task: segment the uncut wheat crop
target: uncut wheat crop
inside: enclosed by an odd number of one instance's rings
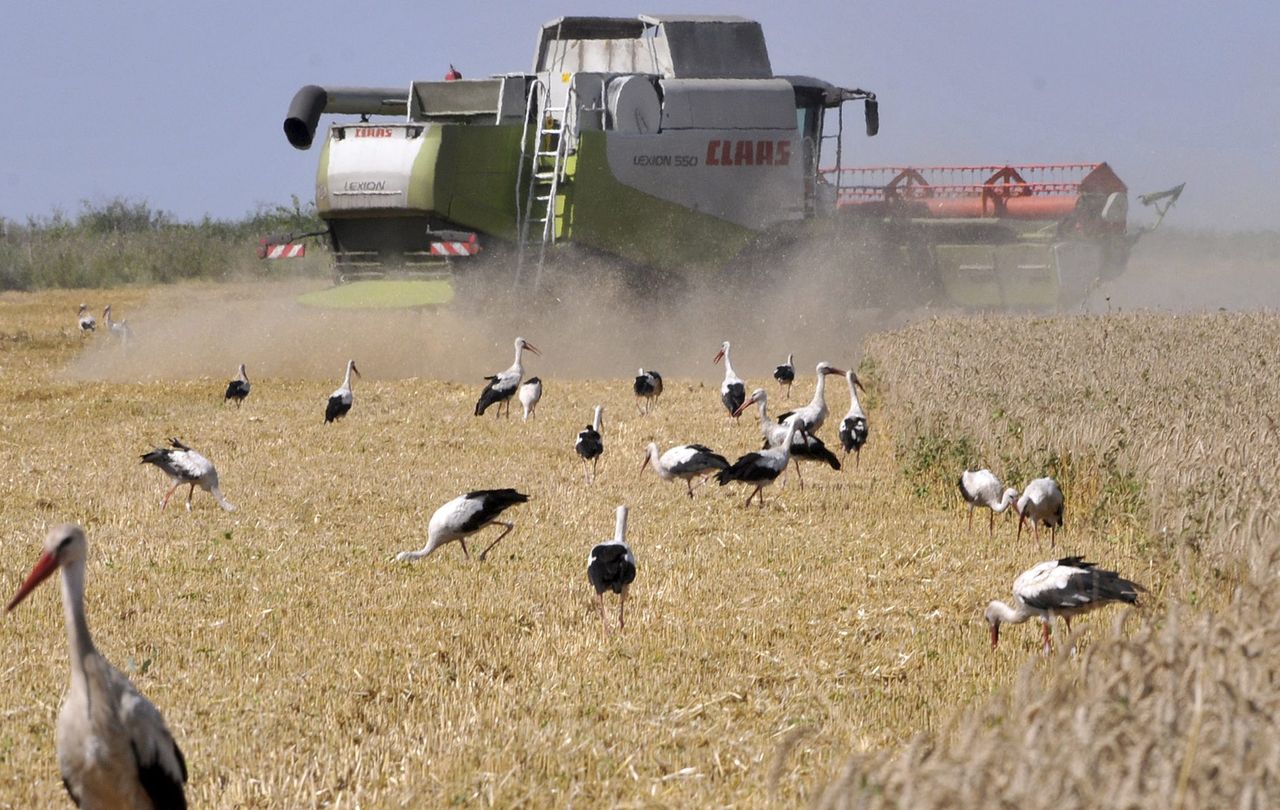
[[[1113,788],[1137,806],[1213,806],[1222,795],[1245,807],[1276,796],[1275,732],[1260,718],[1276,709],[1274,619],[1265,593],[1277,438],[1261,411],[1275,412],[1276,383],[1238,338],[1243,332],[1276,346],[1280,325],[1272,316],[947,319],[807,349],[810,357],[861,369],[873,434],[856,467],[812,468],[767,491],[765,508],[742,509],[745,489],[707,484],[692,498],[640,468],[644,445],[701,442],[731,457],[759,447],[754,421],[733,422],[719,404],[710,330],[645,348],[631,323],[472,319],[466,313],[334,314],[291,306],[286,289],[184,287],[113,291],[116,309],[137,311],[133,346],[76,334],[75,304],[102,291],[0,295],[0,531],[5,553],[0,579],[15,591],[50,524],[80,521],[90,536],[87,607],[97,646],[162,709],[190,765],[194,807],[653,806],[997,806],[1000,795],[1029,808]],[[68,674],[58,589],[44,587],[4,619],[7,659],[0,700],[0,807],[54,806],[64,801],[53,748],[53,726]],[[1032,563],[1068,552],[1087,556],[1148,586],[1143,609],[1099,613],[1056,635],[1061,655],[1042,657],[1034,627],[1011,628],[992,652],[981,610]],[[964,466],[982,463],[1019,482],[1045,472],[1060,476],[1068,499],[1067,530],[1053,550],[1001,519],[993,542],[981,520],[970,533],[953,481]],[[483,564],[450,545],[418,564],[392,563],[395,552],[421,547],[432,510],[465,490],[509,485],[531,496],[505,515],[517,525]],[[628,539],[640,560],[624,633],[604,634],[584,571],[590,546],[611,535],[616,505],[632,508]],[[170,436],[181,437],[216,463],[233,514],[197,490],[192,511],[159,505],[166,481],[138,457]],[[525,364],[546,388],[535,420],[471,415],[483,374],[506,368],[517,332],[544,350]],[[1048,379],[972,351],[988,344],[1014,356],[1049,338],[1072,360]],[[601,403],[606,451],[596,482],[587,484],[571,443]],[[737,372],[783,405],[769,377],[775,351],[741,334]],[[362,367],[350,416],[325,426],[322,408],[350,357]],[[668,377],[658,408],[641,416],[629,388],[635,365],[652,365]],[[254,391],[240,410],[220,400],[239,361],[248,363]],[[843,381],[830,377],[828,441],[848,403]],[[807,401],[814,385],[808,362],[789,404]],[[1059,736],[1115,755],[1036,744]]]

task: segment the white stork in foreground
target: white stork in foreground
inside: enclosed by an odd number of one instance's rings
[[[1116,572],[1101,570],[1077,556],[1041,562],[1018,576],[1013,585],[1014,606],[998,600],[990,602],[984,614],[990,628],[992,649],[997,648],[1000,623],[1019,624],[1034,616],[1041,620],[1043,649],[1046,654],[1051,651],[1050,634],[1054,615],[1064,618],[1069,634],[1071,618],[1114,602],[1138,605],[1138,592],[1147,590],[1140,585],[1122,578]]]
[[[542,384],[539,377],[533,377],[521,384],[518,390],[518,398],[522,406],[524,422],[528,420],[530,416],[536,416],[536,407],[542,396]]]
[[[522,354],[525,349],[540,355],[540,351],[522,337],[517,337],[514,342],[515,355],[513,365],[504,371],[484,378],[489,381],[481,393],[474,410],[476,416],[482,415],[489,406],[496,403],[505,404],[507,416],[509,417],[510,399],[516,392],[523,376]],[[501,410],[500,406],[495,412],[495,419]]]
[[[730,354],[730,342],[725,340],[712,362],[719,362],[723,357],[725,369],[724,377],[720,389],[721,401],[731,415],[735,416],[745,399],[745,387],[742,379],[738,377],[732,368]]]
[[[28,594],[55,571],[61,569],[62,600],[70,650],[70,685],[60,711],[56,728],[56,747],[62,782],[75,805],[86,808],[187,808],[184,792],[187,775],[186,762],[159,710],[98,652],[90,635],[84,608],[84,595],[87,543],[82,529],[70,523],[51,529],[44,542],[43,553],[6,608],[11,612]]]
[[[132,332],[126,321],[113,321],[111,313],[112,308],[109,303],[104,309],[103,316],[103,320],[107,328],[109,335],[120,340],[122,344],[127,344],[128,340],[132,337]]]
[[[239,364],[237,377],[229,382],[224,397],[224,405],[226,401],[234,401],[238,408],[249,394],[251,386],[248,378],[245,364]]]
[[[787,423],[784,439],[779,447],[746,454],[717,474],[717,480],[721,486],[735,480],[752,485],[755,487],[744,504],[744,508],[749,505],[753,497],[759,496],[759,506],[763,507],[763,488],[772,483],[786,468],[790,461],[792,439],[797,428],[796,421]]]
[[[428,524],[428,543],[419,551],[406,551],[396,554],[395,561],[414,561],[424,558],[446,543],[458,541],[464,553],[464,557],[470,558],[464,539],[490,525],[498,525],[506,527],[501,533],[478,557],[483,562],[487,555],[514,527],[513,523],[497,520],[498,516],[511,506],[529,501],[528,496],[510,488],[473,491],[459,496],[445,503],[434,512]]]
[[[1018,498],[1018,491],[1013,488],[1003,489],[1003,483],[990,470],[985,468],[974,471],[965,470],[958,479],[958,484],[961,495],[969,506],[968,528],[971,532],[974,509],[980,506],[990,510],[989,535],[994,538],[994,515],[1003,512]]]
[[[828,414],[828,410],[825,400],[825,377],[831,374],[845,374],[845,372],[824,361],[816,364],[816,373],[817,379],[815,391],[810,403],[795,410],[783,413],[778,418],[778,423],[784,423],[795,417],[801,420],[801,429],[807,434],[816,433],[823,425]]]
[[[90,312],[87,304],[82,303],[79,305],[78,320],[78,326],[82,334],[87,334],[96,330],[96,320]]]
[[[647,413],[663,392],[663,381],[661,376],[658,372],[651,370],[647,372],[641,367],[633,383],[633,391],[637,399],[638,410],[642,399],[643,405],[642,413]]]
[[[601,434],[603,405],[596,405],[594,409],[593,422],[577,435],[574,447],[576,453],[583,459],[584,467],[584,479],[588,483],[594,480],[598,458],[602,455],[604,448]]]
[[[1058,484],[1054,479],[1046,477],[1033,480],[1024,489],[1014,506],[1019,516],[1018,539],[1025,521],[1029,519],[1038,542],[1038,528],[1041,524],[1051,529],[1051,548],[1056,542],[1056,531],[1063,526],[1064,504],[1063,494]]]
[[[620,631],[625,629],[624,608],[629,587],[636,577],[636,560],[634,554],[625,541],[628,507],[618,506],[616,512],[615,534],[613,539],[595,545],[589,554],[587,572],[589,581],[596,591],[603,628],[607,634],[610,629],[604,612],[604,592],[611,590],[619,595],[618,621]]]
[[[350,410],[353,404],[352,377],[353,372],[357,377],[361,376],[353,359],[348,361],[343,381],[339,388],[332,392],[327,401],[325,416],[325,423],[331,423],[344,417]]]
[[[190,486],[186,505],[187,512],[191,512],[194,489],[199,486],[213,496],[221,508],[227,511],[234,511],[236,507],[225,499],[220,490],[218,474],[212,463],[202,455],[184,444],[178,438],[170,438],[170,448],[157,448],[141,456],[141,462],[155,465],[169,476],[173,484],[162,500],[162,511],[166,506],[173,493],[183,484]]]
[[[699,444],[691,444],[675,446],[660,454],[658,446],[654,441],[647,445],[640,472],[643,472],[645,465],[651,466],[662,480],[669,481],[678,478],[686,481],[688,496],[693,497],[692,479],[728,468],[730,464],[726,458]]]
[[[841,423],[838,433],[846,458],[849,452],[854,451],[856,466],[860,465],[860,450],[866,442],[869,434],[868,421],[858,399],[857,392],[862,386],[854,370],[848,370],[845,374],[849,387],[851,402],[849,410]]]
[[[786,362],[775,367],[773,374],[774,379],[785,389],[787,398],[789,399],[789,394],[795,378],[795,370],[793,360],[793,354],[788,354]]]
[[[838,471],[842,464],[817,436],[797,431],[793,436],[790,449],[791,457],[801,488],[804,486],[799,464],[800,460],[814,461],[826,464]],[[795,421],[793,417],[787,424],[779,424],[769,418],[767,412],[767,394],[764,389],[758,388],[753,391],[751,396],[739,409],[738,414],[742,413],[753,404],[758,403],[760,429],[764,440],[763,449],[780,446],[787,434],[788,425]]]

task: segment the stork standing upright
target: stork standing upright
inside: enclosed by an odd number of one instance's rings
[[[1013,488],[1002,489],[1003,485],[999,478],[986,468],[974,471],[965,470],[958,479],[958,484],[962,497],[969,505],[968,528],[971,532],[974,509],[980,506],[990,510],[989,535],[994,538],[994,515],[1003,512],[1017,499],[1019,492]]]
[[[249,394],[251,386],[247,373],[245,364],[239,364],[237,377],[232,380],[228,383],[224,397],[224,405],[226,401],[234,401],[239,408]]]
[[[619,595],[618,623],[620,631],[625,629],[624,609],[629,587],[636,577],[636,560],[634,554],[625,541],[628,507],[617,506],[614,538],[596,545],[590,550],[587,569],[588,579],[596,591],[602,625],[607,634],[610,629],[604,612],[604,592],[611,590]]]
[[[788,353],[786,362],[775,367],[773,374],[774,379],[784,388],[788,399],[795,377],[795,369],[793,361],[793,354]]]
[[[675,446],[660,454],[658,446],[654,441],[647,445],[640,472],[643,472],[645,465],[651,466],[662,480],[669,481],[677,478],[685,480],[689,497],[693,497],[692,479],[725,469],[730,466],[728,460],[705,446],[698,444],[691,444]]]
[[[779,447],[749,453],[741,457],[730,466],[717,474],[717,480],[721,486],[731,481],[740,481],[755,487],[744,504],[744,508],[749,505],[753,497],[759,496],[759,506],[763,507],[763,488],[772,483],[786,468],[790,460],[792,440],[797,429],[797,423],[794,421],[787,423],[784,438]]]
[[[536,416],[536,407],[541,398],[543,389],[540,377],[533,377],[521,384],[518,390],[518,398],[522,406],[524,422],[528,420],[530,416]]]
[[[1046,477],[1032,480],[1023,490],[1015,505],[1019,517],[1018,540],[1025,521],[1030,520],[1036,541],[1038,541],[1038,526],[1043,525],[1051,529],[1051,547],[1056,545],[1056,531],[1063,526],[1064,506],[1064,496],[1057,482],[1053,478]]]
[[[79,304],[78,321],[78,326],[83,335],[96,330],[96,320],[93,315],[89,312],[89,306],[85,303]]]
[[[731,366],[730,350],[731,346],[729,341],[724,341],[712,362],[719,362],[723,357],[725,370],[724,377],[720,389],[721,401],[731,415],[735,417],[746,396],[744,383],[736,374]]]
[[[837,471],[841,468],[841,463],[817,436],[797,431],[792,436],[790,451],[792,461],[802,488],[804,486],[799,464],[800,460],[814,461],[826,464]],[[796,420],[794,418],[786,424],[779,424],[769,418],[767,412],[767,394],[764,389],[758,388],[753,391],[751,396],[739,409],[740,414],[753,404],[758,403],[760,428],[764,441],[762,450],[780,446],[787,434],[788,426]]]
[[[594,409],[593,422],[577,435],[574,447],[576,453],[583,459],[584,467],[584,479],[588,483],[594,480],[598,459],[602,455],[604,448],[601,434],[603,405],[596,405]]]
[[[87,541],[81,527],[66,523],[51,530],[43,543],[43,553],[7,607],[10,612],[37,586],[60,568],[63,609],[70,651],[70,685],[59,714],[56,729],[56,747],[63,784],[76,806],[88,808],[185,808],[186,762],[159,710],[119,671],[98,652],[90,635],[84,605]]]
[[[114,321],[112,317],[112,307],[109,303],[104,309],[103,314],[103,320],[107,328],[109,335],[121,341],[122,345],[127,344],[132,335],[132,331],[125,320],[118,321]]]
[[[325,416],[325,423],[331,423],[344,417],[350,410],[353,404],[352,377],[353,372],[359,378],[361,375],[353,359],[348,361],[343,381],[339,388],[332,392],[327,401]]]
[[[807,434],[816,433],[823,425],[828,414],[828,408],[825,401],[825,377],[832,374],[845,374],[843,370],[837,368],[825,361],[816,364],[816,374],[817,378],[815,391],[810,403],[795,410],[783,413],[778,418],[778,423],[784,423],[795,418],[801,419],[800,428]]]
[[[644,368],[640,368],[633,384],[633,391],[637,399],[637,406],[639,410],[642,401],[643,403],[642,413],[647,413],[651,405],[656,403],[663,391],[663,381],[661,375],[657,372],[650,369],[647,373]]]
[[[1040,562],[1017,577],[1013,585],[1014,606],[998,600],[990,602],[984,614],[990,628],[991,644],[994,650],[998,644],[1000,623],[1019,624],[1036,615],[1042,621],[1042,648],[1046,654],[1051,651],[1050,632],[1054,615],[1063,617],[1069,634],[1071,618],[1114,602],[1138,605],[1138,592],[1146,590],[1143,586],[1123,578],[1113,571],[1102,570],[1078,556]]]
[[[170,438],[170,448],[156,448],[141,456],[142,463],[153,464],[169,476],[173,484],[162,500],[162,511],[166,506],[173,493],[182,485],[190,485],[186,506],[188,513],[192,508],[192,498],[195,487],[199,486],[213,496],[221,508],[227,511],[234,511],[236,507],[227,501],[221,493],[217,471],[208,459],[184,444],[178,438]]]
[[[465,557],[469,559],[469,553],[465,544],[465,538],[490,525],[498,525],[506,527],[501,533],[478,557],[483,562],[487,555],[513,528],[514,524],[496,519],[509,507],[529,501],[529,496],[510,488],[470,491],[445,503],[434,512],[428,524],[428,543],[419,551],[403,551],[394,556],[396,561],[414,561],[424,558],[441,546],[458,540]]]
[[[857,392],[862,386],[854,370],[849,370],[844,373],[849,386],[851,401],[849,410],[842,421],[838,433],[846,457],[851,450],[855,453],[855,466],[860,466],[860,450],[866,442],[869,434],[869,429],[867,419],[858,399]]]
[[[488,382],[477,401],[474,412],[476,416],[482,415],[489,406],[496,403],[506,406],[506,414],[509,418],[510,399],[516,392],[523,376],[522,353],[526,349],[540,356],[540,351],[522,337],[517,337],[514,342],[514,364],[504,371],[484,377]],[[503,408],[499,407],[495,412],[495,419]]]

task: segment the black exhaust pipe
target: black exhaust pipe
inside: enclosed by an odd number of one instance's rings
[[[394,115],[406,115],[408,110],[407,91],[399,88],[326,88],[314,85],[306,85],[297,92],[290,104],[283,125],[284,132],[291,145],[300,150],[307,150],[312,144],[320,116],[324,113]]]

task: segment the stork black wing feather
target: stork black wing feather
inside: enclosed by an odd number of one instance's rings
[[[131,743],[140,783],[150,799],[153,807],[166,809],[185,810],[187,806],[184,790],[187,775],[185,759],[176,743],[169,739],[180,765],[180,779],[176,779],[160,762],[155,760],[143,762],[136,745]]]

